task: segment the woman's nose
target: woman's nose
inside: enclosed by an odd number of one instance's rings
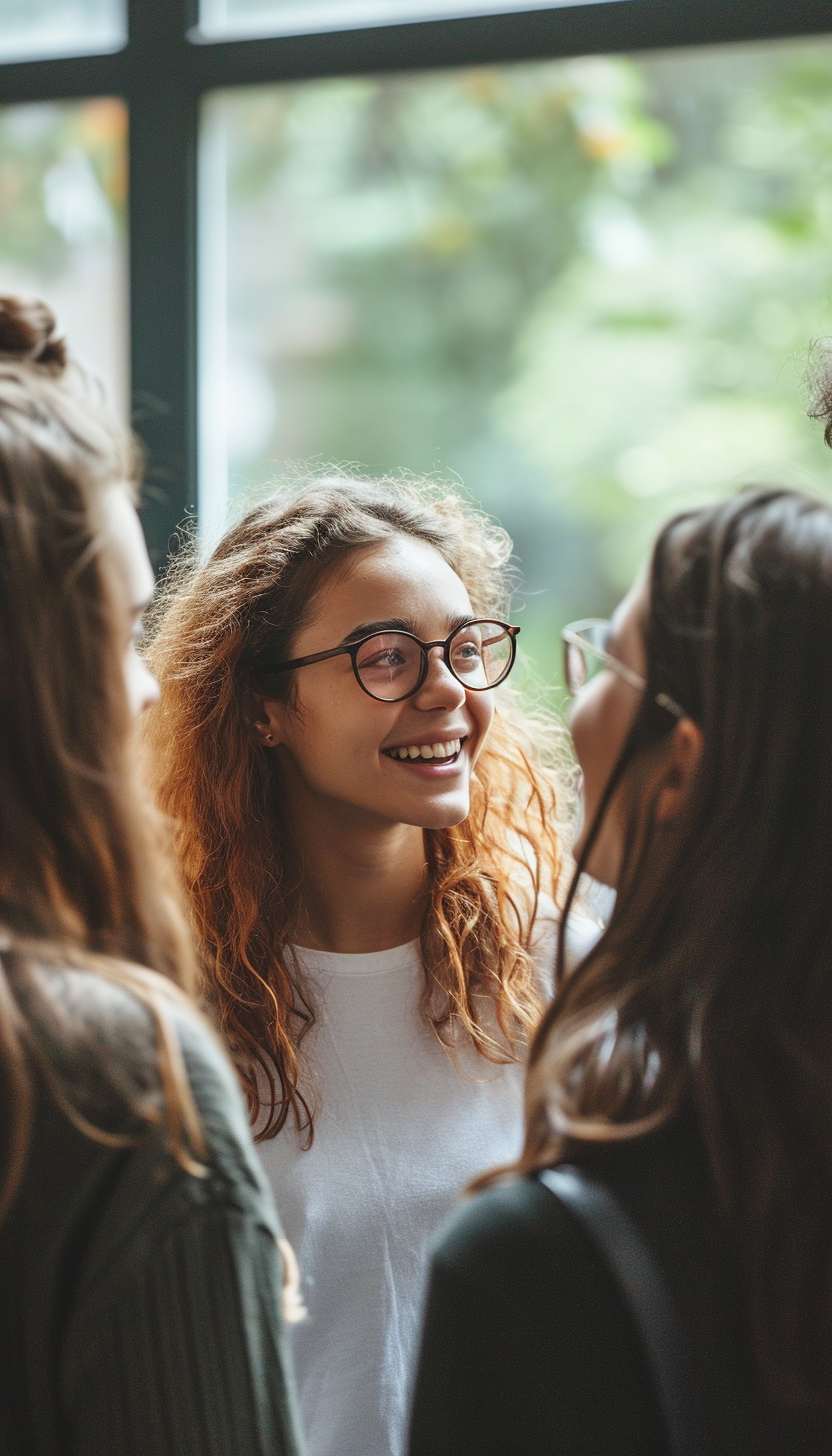
[[[428,668],[425,680],[414,697],[417,706],[424,710],[437,707],[457,707],[465,700],[465,688],[451,672],[444,660],[443,647],[437,646],[428,649]]]

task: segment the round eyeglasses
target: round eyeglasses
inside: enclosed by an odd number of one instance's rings
[[[562,630],[564,649],[564,679],[568,691],[573,697],[595,676],[605,668],[610,669],[641,693],[648,687],[645,679],[607,650],[612,623],[603,619],[585,619],[570,624]],[[684,709],[671,697],[663,692],[655,695],[655,702],[678,719],[688,716]]]
[[[475,620],[460,625],[443,640],[425,642],[405,630],[375,632],[354,642],[282,663],[267,670],[269,675],[297,669],[341,655],[350,655],[354,676],[365,693],[379,701],[399,702],[415,694],[427,678],[430,649],[441,648],[444,664],[455,678],[468,690],[485,691],[496,687],[507,677],[514,663],[519,627],[492,620]]]

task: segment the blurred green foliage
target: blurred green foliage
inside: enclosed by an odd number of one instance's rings
[[[409,469],[454,475],[509,527],[524,574],[521,642],[545,676],[557,676],[559,624],[569,617],[608,610],[641,561],[657,523],[671,511],[751,480],[778,479],[826,492],[832,479],[817,430],[804,417],[800,383],[809,339],[830,331],[832,272],[832,44],[780,43],[624,59],[610,58],[240,91],[214,97],[205,116],[227,147],[230,354],[241,371],[230,467],[239,490],[256,486],[290,459],[350,462],[374,472]],[[105,98],[81,103],[13,107],[0,111],[0,259],[49,280],[85,238],[124,227],[126,113],[120,102]]]
[[[832,43],[786,43],[396,77],[332,81],[217,95],[207,114],[227,149],[232,474],[238,491],[250,490],[292,458],[355,463],[372,472],[407,469],[456,475],[512,532],[524,574],[523,639],[545,677],[557,677],[558,627],[567,617],[607,612],[644,556],[656,524],[670,512],[750,480],[775,479],[826,491],[832,478],[817,429],[805,419],[799,382],[809,340],[829,330],[832,275]],[[266,381],[272,408],[249,408]]]
[[[228,257],[231,444],[229,466],[238,492],[257,487],[290,460],[352,462],[375,473],[404,469],[456,476],[513,535],[526,585],[518,603],[525,651],[545,677],[557,677],[559,625],[570,617],[607,612],[642,560],[656,525],[667,513],[752,480],[780,480],[827,492],[832,476],[817,428],[805,420],[800,382],[809,340],[832,331],[832,43],[791,43],[318,83],[220,93],[206,107],[206,130],[222,137],[226,158]],[[0,260],[47,281],[65,272],[74,248],[125,226],[125,107],[111,98],[10,108],[0,110]]]
[[[126,219],[126,107],[114,98],[97,98],[86,102],[19,105],[0,109],[0,263],[20,264],[29,272],[45,280],[64,272],[73,248],[97,236],[123,232]]]

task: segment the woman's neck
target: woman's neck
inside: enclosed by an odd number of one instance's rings
[[[301,816],[292,817],[301,888],[301,907],[296,940],[303,947],[341,953],[371,953],[404,944],[419,937],[427,901],[427,877],[423,830],[413,825],[361,822],[353,812],[317,812],[307,803]]]

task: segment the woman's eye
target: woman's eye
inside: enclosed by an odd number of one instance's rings
[[[454,656],[463,658],[469,660],[479,660],[482,654],[482,645],[474,640],[457,644],[454,649]]]
[[[363,660],[360,664],[362,670],[376,668],[384,668],[397,667],[403,665],[405,659],[398,649],[390,648]]]
[[[452,666],[456,673],[468,676],[481,676],[483,672],[484,660],[482,646],[479,642],[467,642],[454,648],[452,656]]]

